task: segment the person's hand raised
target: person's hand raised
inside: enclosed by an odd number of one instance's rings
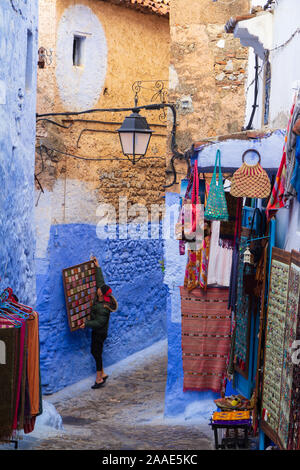
[[[99,268],[99,263],[96,257],[93,257],[92,260],[97,268],[98,266]]]

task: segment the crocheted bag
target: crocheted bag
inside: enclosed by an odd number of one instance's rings
[[[271,190],[271,186],[269,178],[265,170],[261,167],[260,163],[261,159],[260,155],[258,151],[254,149],[250,149],[245,151],[242,157],[243,164],[234,174],[232,179],[231,184],[230,194],[235,197],[262,198],[267,198],[270,194]],[[259,156],[259,161],[254,165],[250,165],[244,162],[245,155],[249,152],[254,152]]]
[[[214,171],[211,182],[204,215],[205,219],[210,220],[223,220],[228,221],[229,219],[225,194],[223,184],[221,169],[221,155],[220,150],[217,150]],[[219,167],[218,184],[216,178],[217,164]]]

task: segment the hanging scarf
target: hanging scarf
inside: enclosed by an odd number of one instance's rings
[[[201,249],[197,250],[188,250],[188,259],[185,272],[184,286],[190,291],[197,287],[204,289],[206,289],[207,285],[207,277],[209,257],[210,241],[210,236],[206,236],[203,240]]]
[[[290,127],[287,136],[286,164],[287,169],[286,173],[285,194],[284,194],[286,201],[296,196],[296,191],[291,181],[293,177],[296,163],[296,145],[297,135],[293,131],[294,126],[296,122],[300,116],[300,104],[296,102],[294,109],[292,119],[290,123]]]
[[[198,221],[197,218],[197,212],[199,205],[199,186],[198,167],[198,163],[196,159],[194,166],[194,177],[192,191],[192,197],[191,201],[192,207],[192,226],[191,233],[196,232],[196,226]]]
[[[286,182],[287,172],[286,157],[287,159],[287,144],[289,131],[293,116],[296,100],[296,95],[290,112],[290,116],[284,141],[283,152],[282,158],[276,177],[275,181],[268,204],[266,209],[266,213],[267,219],[271,218],[274,212],[283,207],[284,207],[285,201],[284,195]]]

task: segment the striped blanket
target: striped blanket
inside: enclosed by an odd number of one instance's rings
[[[195,289],[191,292],[180,286],[181,296],[182,328],[182,352],[184,379],[183,391],[192,390],[202,391],[209,390],[219,393],[222,389],[230,347],[230,342],[231,312],[227,309],[228,297],[228,289],[220,288],[209,288],[205,291],[201,289]]]

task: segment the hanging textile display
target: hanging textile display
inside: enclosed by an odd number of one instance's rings
[[[300,407],[299,390],[300,380],[299,365],[299,359],[296,354],[294,358],[293,353],[300,347],[298,342],[300,338],[299,332],[300,326],[299,306],[300,292],[300,253],[292,250],[289,278],[286,318],[283,349],[284,350],[281,383],[279,414],[278,436],[282,444],[285,449],[296,450],[300,448],[300,433]]]
[[[207,277],[209,262],[210,236],[205,236],[200,249],[196,250],[188,250],[188,257],[185,272],[184,282],[184,286],[190,291],[198,287],[205,289],[207,285]]]
[[[96,293],[96,271],[93,261],[89,261],[75,266],[63,269],[63,281],[66,305],[69,327],[71,331],[75,331],[79,328],[83,318],[90,319],[90,313]]]
[[[232,257],[233,251],[230,246],[220,246],[219,242],[220,228],[220,221],[212,221],[211,226],[210,250],[209,255],[209,261],[207,277],[207,285],[214,284],[225,287],[229,287],[232,261]]]
[[[191,390],[203,391],[206,390],[211,390],[218,393],[223,392],[224,379],[226,371],[226,364],[230,347],[230,338],[231,312],[227,309],[228,293],[228,289],[224,288],[210,288],[208,287],[206,291],[198,289],[191,292],[180,286],[181,298],[182,326],[182,357],[183,363],[184,381],[183,385],[184,391]]]
[[[236,220],[235,227],[234,241],[232,261],[232,265],[231,269],[229,291],[228,304],[228,308],[231,308],[231,311],[235,309],[236,302],[237,288],[237,274],[238,270],[237,268],[239,261],[239,242],[241,233],[242,211],[242,198],[237,198]]]
[[[188,185],[184,184],[182,188],[186,187],[184,197],[179,214],[178,220],[175,226],[175,236],[178,241],[179,239],[179,251],[180,255],[184,255],[186,242],[189,242],[190,250],[198,250],[202,244],[206,245],[203,241],[204,233],[204,214],[203,216],[204,206],[201,199],[205,198],[205,179],[199,180],[197,161],[195,161],[193,175],[189,180]]]
[[[293,384],[291,390],[290,399],[291,409],[290,407],[289,428],[287,448],[291,450],[300,450],[300,401],[299,397],[300,383],[299,356],[292,356],[292,366],[291,377]],[[300,292],[299,293],[300,285],[300,266],[299,253],[292,252],[290,279],[289,288],[289,299],[291,302],[288,307],[290,308],[288,314],[290,318],[292,322],[292,315],[296,313],[297,317],[297,321],[294,322],[292,327],[295,341],[291,342],[292,347],[298,345],[300,340]]]
[[[283,152],[281,162],[278,170],[276,176],[275,182],[271,192],[270,198],[266,209],[266,213],[268,220],[274,213],[274,212],[283,207],[284,207],[285,201],[284,195],[285,191],[286,181],[286,162],[287,142],[288,136],[290,129],[292,118],[294,111],[296,100],[296,95],[291,109],[285,137],[284,141]]]
[[[300,136],[297,135],[296,138],[295,159],[295,165],[291,180],[291,185],[292,185],[296,192],[298,202],[300,202]]]
[[[229,219],[228,221],[221,221],[220,224],[219,243],[221,247],[232,248],[234,245],[234,238],[235,230],[236,216],[237,210],[238,198],[234,197],[227,191],[225,191],[226,204],[227,204]]]
[[[261,262],[263,251],[261,238],[263,233],[264,218],[260,210],[257,207],[252,213],[250,228],[241,227],[241,214],[237,216],[237,220],[235,236],[241,235],[236,240],[236,244],[233,253],[232,265],[228,306],[233,310],[234,316],[231,352],[228,370],[228,374],[232,375],[234,370],[248,380],[251,321],[252,314],[258,314],[260,307],[260,297],[263,278],[263,271]],[[238,208],[241,208],[241,199],[239,199]],[[258,214],[259,218],[255,219]]]
[[[228,221],[229,219],[223,182],[221,170],[221,155],[220,150],[217,150],[215,163],[214,170],[211,182],[208,196],[205,209],[204,215],[205,219],[210,220],[223,220]],[[218,165],[218,183],[216,178],[217,170]]]
[[[231,183],[230,194],[235,197],[262,198],[267,198],[270,194],[271,188],[271,184],[268,176],[266,172],[260,164],[261,160],[260,154],[257,150],[253,149],[247,149],[242,156],[242,160],[243,164],[234,174]],[[245,162],[245,155],[250,152],[253,152],[257,154],[259,159],[255,165],[250,165]]]
[[[0,396],[0,441],[8,440],[17,436],[18,431],[23,430],[26,434],[34,430],[36,417],[42,413],[42,403],[39,350],[38,315],[32,308],[19,303],[12,290],[8,288],[0,295],[0,375],[1,379]]]
[[[279,443],[278,433],[280,410],[281,380],[284,352],[284,341],[289,282],[289,276],[291,253],[286,252],[274,247],[272,251],[271,270],[268,301],[264,366],[262,408],[262,421],[261,425],[262,429],[275,443]]]
[[[0,362],[1,386],[0,391],[0,440],[10,438],[12,431],[12,426],[14,414],[15,391],[16,389],[15,382],[16,378],[15,367],[17,351],[16,347],[18,343],[18,328],[11,324],[8,326],[3,326],[0,321],[0,337],[1,355],[2,359]]]
[[[286,160],[286,170],[285,193],[284,195],[287,200],[291,198],[296,197],[297,194],[295,189],[292,184],[292,180],[296,163],[297,163],[296,158],[296,142],[297,136],[293,130],[296,123],[300,117],[300,102],[296,102],[293,113],[289,129],[287,135]]]
[[[244,266],[244,260],[243,256],[247,240],[249,239],[250,234],[250,230],[246,228],[242,228],[241,233],[239,255],[238,259],[237,278],[236,303],[234,307],[235,317],[235,333],[234,356],[234,369],[246,378],[248,378],[249,350],[250,320],[249,310],[250,304],[250,298],[249,294],[246,294],[244,286],[244,275],[249,273],[251,269],[249,265]]]

